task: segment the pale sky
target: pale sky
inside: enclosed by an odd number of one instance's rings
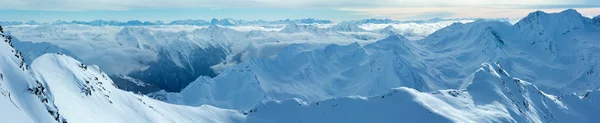
[[[428,19],[437,17],[442,18],[505,18],[518,19],[533,11],[540,10],[551,12],[557,12],[565,9],[572,8],[587,16],[600,15],[600,0],[0,0],[2,6],[0,10],[0,21],[23,21],[32,20],[44,22],[52,22],[58,20],[81,20],[86,21],[99,19],[110,20],[132,20],[153,21],[158,20],[167,21],[186,19],[195,19],[228,18],[254,20],[260,19],[267,20],[310,18],[329,19],[334,21],[363,19],[368,18],[388,18],[402,20],[409,20]]]

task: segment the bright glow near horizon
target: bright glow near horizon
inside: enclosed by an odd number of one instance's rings
[[[524,16],[528,13],[537,10],[552,12],[561,11],[568,8],[574,8],[584,15],[591,16],[600,14],[600,0],[594,0],[171,0],[167,1],[157,0],[0,0],[3,6],[0,12],[2,14],[1,21],[22,21],[31,20],[51,22],[57,20],[93,20],[98,19],[121,20],[161,20],[165,21],[185,19],[202,19],[231,17],[237,19],[255,20],[260,19],[271,20],[305,18],[315,18],[335,20],[361,19],[368,18],[387,18],[403,20],[428,19],[436,17],[443,18],[504,18],[517,19]]]

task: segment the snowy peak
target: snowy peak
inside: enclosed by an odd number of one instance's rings
[[[386,51],[393,51],[394,55],[401,54],[406,56],[403,57],[407,58],[411,58],[414,57],[413,50],[414,46],[412,46],[411,41],[410,41],[405,37],[399,34],[389,36],[386,38],[378,41],[374,43],[370,44],[364,47]],[[411,70],[412,73],[415,70]],[[422,89],[420,88],[414,88],[417,89]]]
[[[558,24],[561,22],[581,21],[583,17],[580,13],[573,9],[568,9],[558,13],[547,13],[543,11],[538,11],[530,13],[525,17],[518,22],[517,23],[517,24],[521,23],[525,23],[532,24],[530,23],[539,24]],[[555,22],[553,23],[550,22]]]
[[[155,47],[159,42],[163,42],[165,41],[160,41],[155,38],[154,33],[146,28],[140,27],[126,27],[120,30],[117,34],[116,39],[120,46],[134,47],[142,49],[151,49],[155,50],[157,48]]]
[[[589,18],[584,17],[574,9],[569,9],[563,11],[559,13],[547,13],[540,11],[533,12],[529,14],[518,22],[515,25],[522,30],[528,30],[531,32],[549,33],[550,35],[561,34],[565,32],[569,32],[578,31],[584,28],[592,22]]]
[[[372,18],[370,19],[366,19],[355,22],[358,24],[383,24],[395,23],[399,22],[394,20],[388,19],[376,19]]]
[[[290,20],[288,19],[284,21],[287,22],[295,22],[305,24],[327,24],[334,23],[329,20],[324,20],[312,18],[304,18],[306,19],[302,19]]]
[[[365,32],[365,30],[361,28],[357,25],[352,23],[346,22],[342,22],[344,23],[340,23],[328,28],[321,28],[315,25],[311,24],[302,24],[290,23],[283,28],[280,32],[285,33],[290,33],[307,32],[315,34],[323,34],[326,32]]]
[[[295,23],[290,23],[284,27],[280,32],[285,33],[294,33],[305,32],[314,33],[316,34],[323,33],[322,29],[317,27],[318,26],[308,24],[304,24],[300,25]]]
[[[201,36],[197,38],[199,38],[210,41],[209,43],[214,44],[216,44],[222,46],[227,46],[230,42],[231,44],[231,37],[235,37],[236,36],[241,35],[244,33],[235,30],[233,29],[218,25],[212,25],[206,28],[198,29],[197,29],[191,32],[191,34]]]
[[[211,23],[205,20],[195,20],[189,19],[187,20],[176,20],[169,23],[171,25],[208,25]]]
[[[398,34],[396,34],[394,35],[388,36],[387,38],[377,41],[380,42],[384,42],[388,41],[395,42],[405,42],[410,41],[407,38],[402,35]]]
[[[264,37],[265,35],[266,34],[262,31],[258,30],[253,30],[249,31],[246,35],[246,37]]]
[[[221,33],[234,32],[236,31],[230,28],[225,27],[218,25],[212,25],[210,26],[206,27],[208,28],[203,28],[198,30],[194,30],[194,32],[200,31],[201,32],[205,34],[212,34]]]
[[[347,22],[343,22],[338,24],[337,24],[329,28],[329,31],[347,32],[361,32],[365,31],[365,30],[361,28],[356,24]]]
[[[439,30],[427,37],[423,40],[425,44],[430,44],[429,46],[446,48],[451,46],[466,47],[470,47],[473,45],[486,45],[480,43],[490,43],[487,41],[496,41],[501,44],[505,44],[501,37],[501,33],[497,30],[503,30],[511,26],[507,24],[499,21],[477,20],[477,21],[470,23],[463,24],[459,23],[455,23],[447,27],[443,28]],[[492,40],[486,40],[488,39],[494,39]]]
[[[213,18],[210,23],[211,26],[218,25],[219,24],[219,20],[215,18]]]
[[[380,30],[379,31],[380,34],[388,35],[389,36],[398,34],[392,25],[389,25],[384,28]]]
[[[210,23],[211,26],[219,25],[224,26],[233,26],[237,25],[235,21],[235,20],[229,18],[225,18],[220,20],[215,18],[213,18]]]
[[[294,23],[290,23],[284,27],[280,32],[287,33],[302,32],[304,31],[300,26]]]

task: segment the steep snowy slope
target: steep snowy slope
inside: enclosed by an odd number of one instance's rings
[[[1,65],[0,74],[0,111],[2,122],[59,122],[63,123],[70,122],[191,122],[243,122],[245,116],[238,111],[221,109],[206,105],[196,107],[182,106],[169,104],[140,95],[118,89],[111,79],[96,66],[87,66],[64,54],[45,54],[35,59],[30,66],[25,63],[20,53],[12,47],[11,41],[7,39],[0,43],[0,61]],[[2,34],[3,37],[9,37]]]
[[[386,94],[370,97],[364,97],[356,96],[330,99],[321,101],[305,102],[301,100],[271,101],[264,102],[247,112],[248,117],[246,122],[251,123],[306,122],[386,122],[394,121],[413,122],[421,122],[425,120],[429,122],[593,122],[599,120],[594,114],[599,113],[600,109],[591,102],[593,98],[589,95],[582,97],[575,95],[554,96],[545,93],[532,84],[517,78],[513,78],[499,66],[485,63],[465,81],[465,86],[459,90],[442,90],[430,92],[420,92],[416,90],[404,87],[394,89]],[[600,91],[589,92],[596,93]]]
[[[149,98],[145,96],[123,91],[116,88],[112,81],[96,66],[86,66],[70,57],[62,55],[52,54],[46,54],[36,59],[32,64],[32,71],[37,79],[46,85],[47,92],[52,95],[51,97],[62,116],[72,122],[96,122],[100,121],[105,122],[240,122],[244,117],[237,111],[225,110],[206,105],[195,107],[172,105]]]
[[[40,83],[34,79],[29,71],[28,66],[25,62],[20,52],[13,48],[11,37],[0,32],[1,37],[0,48],[0,109],[0,118],[5,122],[40,122],[40,123],[61,121],[64,120],[62,117],[48,113],[57,111],[53,102],[46,99],[48,95],[42,91],[43,92],[34,92],[29,89],[35,89]]]

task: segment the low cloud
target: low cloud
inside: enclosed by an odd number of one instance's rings
[[[559,12],[569,8],[548,8],[544,9],[526,8],[500,7],[408,7],[406,8],[375,8],[357,9],[353,9],[345,8],[339,10],[347,11],[351,11],[358,15],[365,16],[380,18],[387,18],[403,20],[408,20],[429,19],[441,16],[423,16],[432,13],[447,13],[441,17],[444,18],[505,18],[516,19],[521,18],[525,16],[529,13],[537,10],[541,10],[547,12]],[[575,8],[583,15],[596,15],[600,14],[600,7],[598,8]]]

